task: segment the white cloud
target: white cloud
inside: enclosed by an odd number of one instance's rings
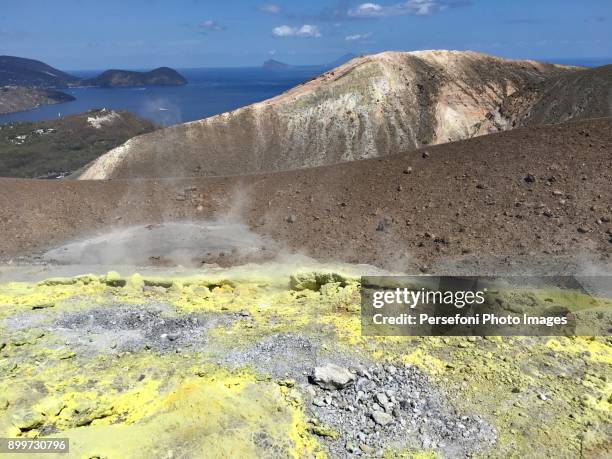
[[[261,12],[277,15],[280,14],[282,10],[280,6],[275,4],[262,4],[257,7],[257,9]]]
[[[322,35],[318,27],[319,26],[309,25],[304,25],[297,31],[297,36],[304,37],[312,37],[317,38],[322,36]]]
[[[293,37],[308,38],[318,38],[322,36],[322,34],[319,29],[318,26],[305,24],[300,27],[293,27],[286,25],[279,26],[274,28],[272,32],[274,37],[281,38]]]
[[[212,20],[206,20],[199,24],[199,27],[212,31],[218,31],[225,30],[225,27],[220,24],[216,21]]]
[[[371,38],[373,34],[371,33],[366,33],[364,34],[359,34],[349,35],[345,37],[345,41],[350,42],[355,42],[367,40]]]
[[[275,37],[288,37],[295,36],[296,32],[296,28],[285,25],[281,26],[279,26],[274,28],[272,32]]]
[[[408,0],[403,2],[388,6],[384,6],[376,3],[364,3],[348,11],[348,16],[355,18],[375,18],[393,16],[408,15],[427,16],[445,10],[453,3],[462,3],[460,2],[446,0]]]
[[[376,17],[384,15],[384,9],[381,5],[373,3],[364,3],[348,11],[348,15],[352,17]]]

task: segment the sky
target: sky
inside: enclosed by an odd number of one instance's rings
[[[260,66],[266,59],[274,59],[296,65],[328,63],[347,53],[363,54],[394,50],[443,49],[468,49],[511,58],[528,58],[555,61],[612,57],[612,0],[310,0],[306,1],[196,0],[28,0],[13,1],[0,0],[0,55],[12,55],[37,59],[64,70],[104,69],[109,68],[144,69],[162,66],[179,68]]]

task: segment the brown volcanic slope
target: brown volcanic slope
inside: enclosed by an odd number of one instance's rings
[[[383,156],[392,152],[413,150],[422,146],[468,138],[505,129],[508,121],[498,114],[503,101],[511,94],[527,86],[533,86],[549,77],[577,71],[573,68],[543,64],[531,61],[512,61],[472,52],[442,51],[421,51],[408,53],[390,52],[357,58],[276,98],[207,119],[169,128],[159,132],[132,139],[98,160],[82,175],[82,179],[183,177],[227,175],[295,169]]]
[[[482,261],[489,256],[525,258],[535,264],[544,259],[559,261],[566,255],[594,251],[608,261],[611,253],[612,179],[612,118],[509,131],[427,149],[428,155],[411,153],[317,168],[250,176],[160,180],[56,181],[0,180],[0,253],[4,259],[21,254],[32,254],[75,237],[117,225],[143,224],[167,221],[210,219],[227,212],[235,213],[259,233],[320,259],[341,259],[352,262],[369,262],[391,267],[430,266],[453,257],[470,257]]]
[[[508,120],[508,124],[512,126],[532,126],[557,123],[573,120],[607,117],[612,116],[612,64],[602,67],[584,70],[551,78],[517,92],[508,98],[501,110],[502,116]]]

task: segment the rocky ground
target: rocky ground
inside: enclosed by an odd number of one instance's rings
[[[158,269],[126,276],[115,273],[51,279],[53,268],[40,272],[28,267],[30,281],[0,283],[0,436],[43,437],[69,437],[72,457],[357,457],[461,458],[466,457],[604,457],[610,446],[610,385],[607,377],[612,364],[610,338],[426,338],[364,337],[360,329],[358,272],[378,272],[362,266],[317,266],[294,273],[288,265],[271,264],[229,269],[214,268],[182,273]]]
[[[500,114],[507,119],[511,126],[532,126],[576,120],[608,117],[612,116],[612,65],[600,67],[567,74],[554,77],[549,80],[537,83],[513,94],[504,103],[500,110]]]
[[[301,253],[322,260],[340,260],[356,263],[362,262],[398,270],[435,273],[463,270],[481,274],[492,271],[580,271],[610,264],[612,183],[609,166],[612,155],[612,120],[604,119],[512,131],[379,159],[274,174],[202,179],[107,181],[40,181],[0,180],[0,255],[5,261],[16,260],[20,256],[34,256],[78,238],[101,237],[111,229],[181,221],[210,222],[221,220],[244,224],[261,237],[274,241],[288,253]]]

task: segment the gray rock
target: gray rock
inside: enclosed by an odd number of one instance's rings
[[[375,396],[376,399],[380,405],[384,407],[385,406],[389,403],[389,401],[387,397],[384,393],[377,393]]]
[[[536,177],[532,174],[528,174],[524,177],[524,181],[528,183],[534,183],[536,181]]]
[[[387,413],[386,413],[379,411],[374,411],[372,414],[372,418],[376,423],[377,424],[381,426],[385,426],[389,424],[393,421],[393,416]]]
[[[355,380],[355,375],[346,368],[330,363],[323,366],[315,368],[312,376],[311,377],[311,381],[322,388],[328,390],[340,390],[353,384]]]
[[[355,453],[358,451],[358,447],[353,443],[354,442],[348,441],[345,446],[345,449],[350,453]]]

